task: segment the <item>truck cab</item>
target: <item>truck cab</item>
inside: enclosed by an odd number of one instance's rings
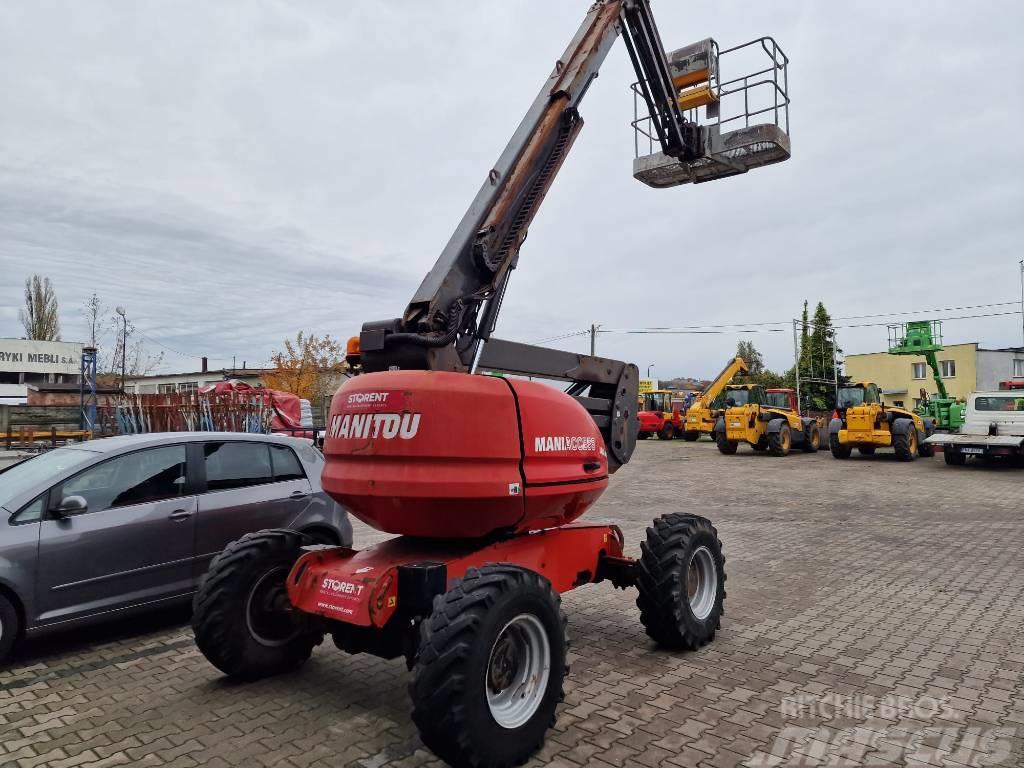
[[[770,404],[768,396],[763,387],[755,384],[733,384],[726,387],[722,395],[723,412],[716,423],[714,436],[720,452],[728,455],[735,454],[739,443],[746,442],[757,452],[766,451],[775,456],[786,456],[795,445],[806,452],[816,452],[820,444],[819,428],[813,419],[802,418],[795,409],[776,407]]]
[[[1014,458],[1024,456],[1024,391],[1001,390],[972,393],[968,398],[964,422],[958,434],[938,434],[928,438],[925,442],[930,445],[942,445],[946,465],[962,466],[972,457],[979,460]]]

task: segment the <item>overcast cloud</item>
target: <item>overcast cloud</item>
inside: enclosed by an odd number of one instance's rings
[[[589,6],[589,1],[385,2],[50,2],[24,0],[5,3],[0,31],[0,336],[18,336],[22,281],[34,271],[50,276],[59,291],[65,340],[86,336],[79,307],[94,290],[109,304],[123,304],[141,333],[189,356],[166,352],[165,369],[190,370],[204,353],[217,364],[264,363],[281,340],[301,329],[346,339],[365,321],[397,316],[440,250]],[[711,35],[725,46],[772,33],[791,57],[793,158],[787,163],[714,184],[653,191],[632,179],[632,72],[623,46],[615,48],[581,108],[587,124],[532,229],[507,297],[498,333],[507,339],[534,340],[599,324],[612,328],[776,321],[797,316],[805,298],[824,301],[834,316],[985,304],[1020,298],[1017,261],[1024,256],[1024,157],[1017,137],[1024,115],[1024,6],[1014,2],[948,3],[704,2],[653,1],[665,45],[671,48]],[[732,352],[740,333],[669,336],[601,335],[598,352],[654,367],[654,375],[711,375]],[[1002,346],[1021,343],[1021,317],[1008,316],[946,322],[946,340]],[[792,364],[792,332],[746,334],[778,370]],[[840,342],[848,353],[884,348],[886,328],[841,329]],[[944,316],[1015,310],[1002,308],[937,313]],[[585,349],[581,338],[559,342],[564,348]]]

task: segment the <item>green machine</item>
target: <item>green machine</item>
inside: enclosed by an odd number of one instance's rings
[[[921,402],[915,409],[919,415],[934,418],[937,429],[948,431],[957,431],[964,422],[965,403],[949,396],[941,375],[936,353],[942,350],[941,320],[915,321],[889,326],[889,353],[895,355],[906,355],[923,356],[932,371],[938,397],[929,397],[925,389],[921,391]]]

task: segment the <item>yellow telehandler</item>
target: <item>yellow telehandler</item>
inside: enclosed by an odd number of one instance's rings
[[[832,455],[838,459],[849,459],[853,448],[857,448],[859,453],[866,456],[874,454],[878,447],[892,447],[898,460],[912,462],[917,456],[928,457],[934,456],[934,446],[923,442],[935,432],[935,422],[933,418],[924,417],[904,408],[886,406],[882,403],[878,387],[875,383],[862,381],[849,384],[838,390],[837,407],[829,426],[829,443]]]
[[[775,456],[786,456],[794,446],[808,453],[816,452],[820,446],[820,431],[816,419],[802,417],[793,409],[770,406],[763,386],[754,384],[727,385],[723,394],[726,407],[715,423],[714,435],[719,451],[724,454],[736,454],[739,442],[746,442],[759,452],[766,451]]]

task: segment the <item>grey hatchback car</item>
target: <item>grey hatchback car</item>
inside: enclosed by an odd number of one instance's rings
[[[229,543],[247,533],[268,528],[289,528],[307,533],[315,543],[352,546],[352,528],[344,509],[323,492],[319,480],[325,459],[309,441],[274,435],[202,432],[198,433],[157,433],[107,438],[53,450],[0,471],[0,661],[17,639],[124,615],[128,612],[189,601],[213,557]]]

